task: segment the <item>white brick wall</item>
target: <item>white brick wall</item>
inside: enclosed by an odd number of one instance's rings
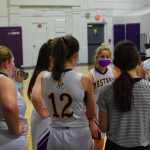
[[[79,63],[88,63],[88,57],[87,36],[87,23],[102,23],[104,19],[106,23],[105,26],[105,43],[113,50],[113,20],[112,16],[117,16],[129,12],[134,9],[137,9],[146,5],[149,4],[149,0],[92,0],[82,0],[82,7],[58,7],[60,8],[54,7],[52,8],[48,6],[35,7],[31,6],[30,7],[14,6],[10,6],[8,10],[9,0],[0,0],[0,26],[9,26],[9,15],[10,17],[10,26],[22,26],[23,38],[22,36],[23,42],[23,66],[32,66],[32,49],[33,45],[32,40],[33,42],[32,35],[32,23],[36,21],[37,22],[47,22],[47,39],[65,35],[67,34],[71,34],[76,37],[79,41],[80,45],[79,59]],[[55,19],[66,19],[66,33],[55,33]],[[96,13],[101,15],[101,20],[95,20]],[[90,18],[85,18],[85,15],[88,11],[90,14]],[[112,39],[112,43],[108,43],[108,39]]]
[[[0,25],[1,27],[6,26],[8,26],[8,5],[7,7],[8,3],[7,5],[7,0],[0,0]]]

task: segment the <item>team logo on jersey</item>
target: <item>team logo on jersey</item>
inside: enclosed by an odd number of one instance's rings
[[[107,83],[111,82],[115,79],[113,78],[102,78],[104,79],[97,80],[97,81],[93,83],[94,87],[94,89],[98,88],[106,84]]]
[[[63,84],[61,79],[60,78],[57,84],[57,87],[55,87],[59,89],[60,88],[64,89],[63,88]]]

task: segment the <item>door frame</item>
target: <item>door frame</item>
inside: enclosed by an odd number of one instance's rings
[[[46,24],[46,39],[48,39],[47,35],[48,37],[48,28],[47,30],[48,25],[48,21],[33,21],[31,22],[32,24],[32,32],[33,30],[33,24]],[[32,64],[34,67],[33,60],[34,55],[33,50],[33,43],[34,45],[33,38],[34,38],[32,33]],[[46,42],[46,41],[45,40],[45,42]]]
[[[108,42],[107,37],[107,22],[87,22],[87,34],[88,32],[88,25],[93,24],[93,25],[96,24],[104,24],[104,42],[107,46],[109,44],[105,42]],[[88,46],[88,33],[87,35],[87,48]]]
[[[104,42],[107,46],[109,44],[105,42],[107,41],[108,43],[107,37],[107,33],[106,35],[107,31],[107,22],[87,22],[87,53],[89,53],[88,44],[88,25],[96,25],[94,24],[99,25],[103,24],[104,26]],[[89,59],[88,62],[86,63],[89,63]]]

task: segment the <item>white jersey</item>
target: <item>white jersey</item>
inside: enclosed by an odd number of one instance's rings
[[[81,85],[81,78],[82,74],[75,71],[71,69],[68,69],[63,72],[59,81],[53,80],[52,75],[52,73],[46,73],[43,78],[43,82],[42,86],[43,96],[47,105],[49,112],[51,115],[51,127],[84,127],[89,125],[88,120],[85,114],[85,103],[84,105],[85,92]]]
[[[145,79],[148,81],[150,81],[150,59],[148,59],[144,61],[143,68],[145,75]]]
[[[35,150],[39,149],[46,150],[48,139],[50,131],[50,121],[51,117],[44,118],[39,115],[35,109],[34,107],[33,109],[31,119],[31,128],[32,144],[32,149]],[[43,108],[47,108],[44,100],[42,96]],[[47,70],[43,71],[46,72],[50,72]]]
[[[93,79],[93,88],[94,96],[96,107],[96,113],[95,122],[99,128],[99,109],[97,104],[96,103],[97,100],[101,89],[101,87],[110,82],[114,80],[114,75],[111,68],[109,67],[107,67],[107,70],[103,73],[101,73],[97,68],[93,68],[93,69],[89,71],[92,73]],[[105,135],[105,133],[99,132],[98,131],[98,136],[96,139],[93,135],[93,139],[98,140],[103,139]]]
[[[93,87],[95,102],[96,102],[99,95],[100,90],[102,86],[114,80],[114,75],[112,69],[113,68],[107,67],[107,70],[103,73],[101,73],[97,68],[93,68],[93,69],[89,71],[92,73],[93,79]]]
[[[0,147],[9,149],[9,148],[13,149],[14,148],[18,148],[24,146],[25,150],[26,149],[28,148],[28,144],[26,135],[28,134],[28,125],[27,120],[25,116],[25,112],[27,107],[26,102],[17,89],[17,96],[16,98],[19,111],[19,120],[20,118],[21,122],[23,122],[25,126],[24,131],[25,129],[25,133],[24,133],[20,136],[15,136],[9,133],[11,132],[8,131],[8,127],[4,118],[3,112],[2,109],[1,105],[0,107],[0,132],[3,132],[1,133],[3,134],[0,133]],[[3,77],[7,75],[1,74],[0,73],[0,77]],[[25,142],[22,142],[23,141]],[[17,144],[14,144],[15,143]]]

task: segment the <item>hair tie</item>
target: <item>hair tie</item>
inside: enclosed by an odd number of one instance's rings
[[[70,51],[67,47],[65,50],[66,57],[69,53],[70,53]]]
[[[64,41],[64,37],[61,38],[64,43],[66,43]]]

